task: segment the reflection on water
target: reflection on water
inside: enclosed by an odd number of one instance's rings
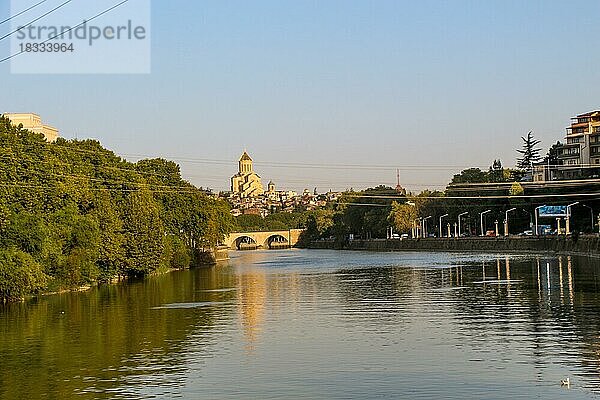
[[[267,292],[267,276],[264,269],[256,267],[257,258],[253,258],[254,263],[249,263],[247,267],[239,271],[238,276],[238,311],[243,329],[246,343],[246,350],[251,353],[254,349],[254,344],[257,340],[261,332],[261,327],[264,317],[264,311]],[[265,254],[256,253],[260,256]]]
[[[86,293],[63,294],[0,308],[0,399],[61,398],[254,398],[480,398],[590,398],[600,391],[600,263],[595,259],[561,256],[425,253],[378,253],[290,250],[234,253],[230,262],[214,268],[184,271],[140,281],[99,288]],[[560,379],[571,377],[572,389],[560,388]]]

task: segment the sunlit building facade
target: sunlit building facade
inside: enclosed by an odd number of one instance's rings
[[[241,197],[256,197],[262,195],[264,192],[260,176],[253,171],[253,161],[245,150],[239,160],[239,172],[231,178],[231,191],[235,194]]]
[[[42,134],[48,142],[54,142],[59,136],[59,130],[53,127],[42,123],[41,117],[39,115],[32,113],[7,113],[3,116],[10,120],[13,125],[17,126],[22,125],[23,128],[35,133]]]

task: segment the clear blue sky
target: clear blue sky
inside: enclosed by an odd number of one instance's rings
[[[8,63],[0,65],[0,111],[33,111],[58,128],[65,137],[93,137],[118,153],[193,159],[235,160],[245,147],[253,157],[265,184],[271,178],[282,188],[341,189],[352,186],[358,188],[379,183],[395,184],[395,170],[272,167],[258,162],[331,164],[396,165],[402,169],[402,182],[412,190],[443,185],[463,166],[486,166],[496,157],[513,166],[521,135],[532,129],[545,148],[564,136],[571,115],[600,108],[600,53],[596,49],[600,31],[600,3],[596,1],[305,1],[216,1],[164,0],[152,2],[152,73],[147,75],[11,75]],[[225,190],[237,164],[190,162],[181,162],[184,175],[196,184]],[[8,0],[0,0],[0,16],[8,15]],[[0,42],[0,55],[8,54],[8,42]],[[434,165],[457,167],[448,169],[421,169]]]

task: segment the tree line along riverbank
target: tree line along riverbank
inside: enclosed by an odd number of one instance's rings
[[[182,179],[179,166],[174,162],[158,158],[128,162],[93,140],[67,140],[60,138],[54,143],[47,143],[42,136],[11,125],[8,119],[0,117],[0,303],[47,291],[52,292],[135,276],[142,276],[175,268],[186,268],[200,261],[204,249],[214,248],[233,229],[234,223],[227,202],[207,196],[205,192]]]

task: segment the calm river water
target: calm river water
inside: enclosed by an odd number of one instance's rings
[[[600,391],[600,261],[592,259],[558,256],[427,253],[377,253],[312,250],[234,252],[230,261],[215,268],[176,272],[140,281],[98,288],[88,292],[57,295],[0,308],[0,399],[84,399],[107,398],[124,399],[171,398],[202,399],[251,398],[360,398],[541,399],[595,398]],[[571,389],[561,387],[560,380],[570,376]]]

